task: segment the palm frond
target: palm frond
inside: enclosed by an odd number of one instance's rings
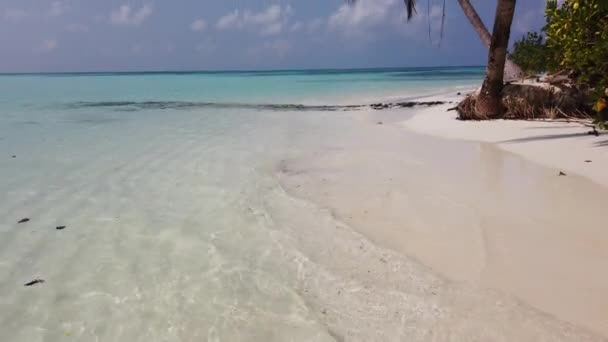
[[[403,0],[404,4],[406,8],[406,12],[407,20],[412,20],[413,16],[417,14],[416,5],[416,0]],[[443,39],[444,31],[445,27],[446,9],[446,2],[447,1],[443,0],[441,24],[439,46]],[[427,14],[428,28],[429,40],[432,41],[431,32],[430,14],[431,10],[431,1],[427,0]],[[347,3],[351,4],[355,4],[358,0],[346,0]]]
[[[406,7],[407,15],[407,19],[410,20],[413,16],[413,15],[417,13],[416,8],[416,1],[414,0],[404,0],[404,3]]]
[[[417,14],[416,7],[416,0],[404,0],[404,4],[406,8],[406,12],[408,21],[416,14]],[[346,0],[349,4],[353,4],[357,2],[357,0]]]

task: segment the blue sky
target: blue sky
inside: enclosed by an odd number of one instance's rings
[[[419,0],[418,16],[406,23],[401,0],[360,0],[356,6],[346,6],[342,0],[78,0],[0,0],[0,72],[61,71],[107,71],[265,69],[467,65],[483,65],[488,55],[455,0],[447,0],[445,31],[442,43],[438,46],[442,0],[430,0],[431,10],[428,16],[426,0]],[[542,26],[545,0],[519,0],[512,35],[517,38],[528,30],[535,30]],[[496,0],[472,0],[487,25],[491,28]],[[432,30],[432,40],[428,34],[429,16]]]

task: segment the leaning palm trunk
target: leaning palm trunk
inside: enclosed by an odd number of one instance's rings
[[[492,37],[488,30],[469,0],[458,0],[459,3],[463,11],[473,27],[478,34],[484,45],[488,48],[490,48]],[[514,63],[510,60],[506,59],[506,66],[504,69],[504,79],[509,80],[514,80],[520,78],[523,74],[522,70]],[[403,0],[406,10],[408,20],[410,20],[416,12],[416,0]],[[358,0],[347,0],[348,3],[354,3]],[[442,25],[442,31],[443,29],[443,23]]]
[[[485,78],[475,106],[475,114],[478,119],[484,119],[500,117],[503,111],[501,100],[501,94],[504,78],[503,79],[511,26],[515,10],[516,0],[499,0],[497,6],[492,38],[490,45]]]
[[[471,24],[475,30],[478,34],[484,45],[489,48],[491,44],[492,37],[481,19],[469,0],[458,0],[458,4],[459,3],[465,15],[469,20]],[[505,68],[504,77],[505,80],[514,80],[519,78],[523,73],[519,67],[514,63],[511,60],[507,59]]]

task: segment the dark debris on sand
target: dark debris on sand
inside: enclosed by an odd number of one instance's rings
[[[424,102],[411,101],[407,102],[385,103],[379,103],[371,104],[370,107],[375,110],[379,110],[395,108],[411,108],[417,106],[431,106],[442,105],[448,102],[444,101],[430,101]]]
[[[45,280],[41,279],[36,279],[34,280],[29,282],[25,284],[24,285],[24,286],[29,287],[34,285],[41,284],[45,282]]]

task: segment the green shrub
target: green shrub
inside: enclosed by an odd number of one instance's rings
[[[608,85],[608,0],[566,0],[560,7],[555,0],[549,0],[546,12],[547,24],[544,29],[546,36],[546,42],[548,50],[548,70],[553,71],[567,71],[574,75],[578,83],[590,87],[593,91],[595,100],[601,99]],[[599,111],[596,122],[602,126],[606,125],[605,111]]]
[[[547,24],[545,29],[547,45],[551,55],[548,66],[550,71],[559,71],[566,70],[572,72],[580,83],[588,85],[597,90],[599,96],[608,85],[608,0],[567,0],[559,7],[556,1],[549,1],[546,12]]]
[[[538,74],[547,70],[548,58],[548,50],[541,35],[535,32],[528,32],[526,36],[522,37],[522,39],[515,42],[513,47],[513,51],[511,54],[511,58],[517,65],[521,67],[525,74],[529,76]]]

